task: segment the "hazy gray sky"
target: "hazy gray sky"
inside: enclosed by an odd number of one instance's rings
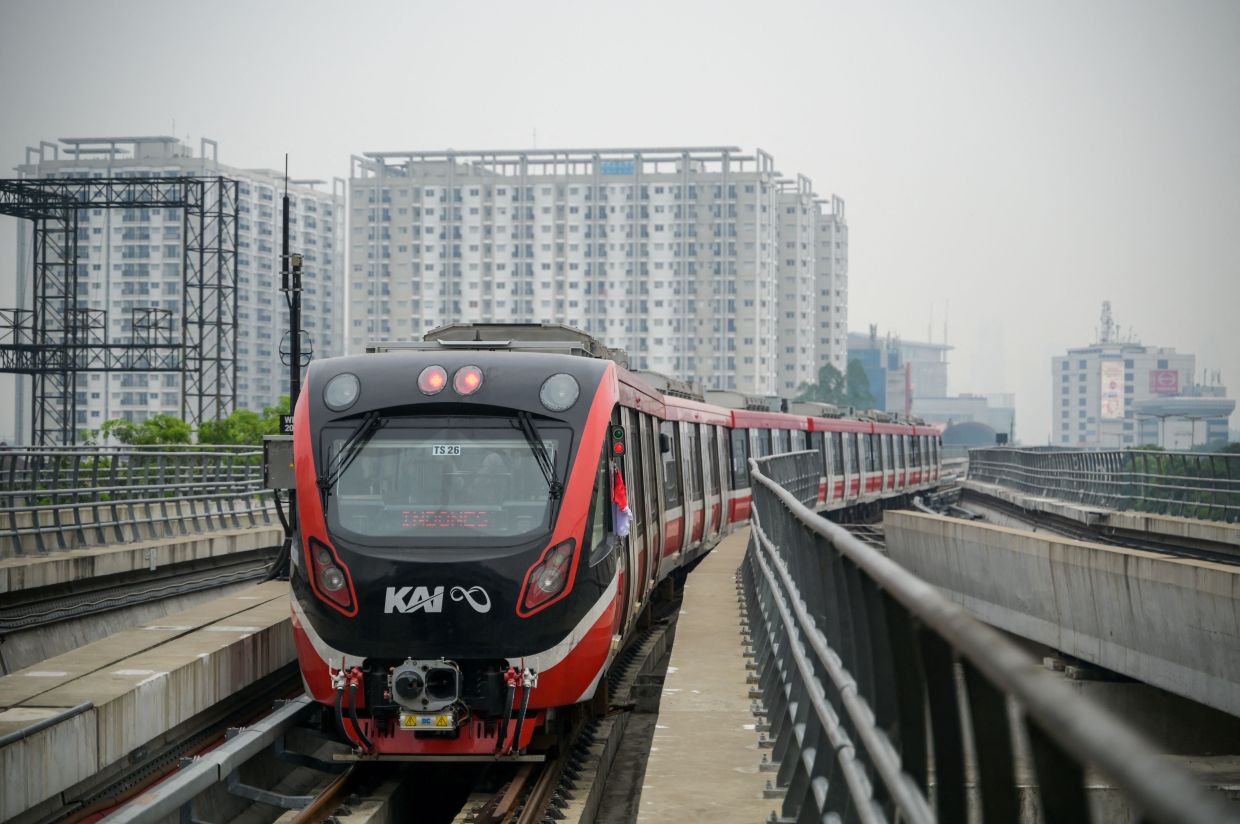
[[[1142,341],[1196,353],[1199,368],[1220,369],[1234,397],[1240,388],[1240,3],[1234,0],[893,3],[557,2],[436,3],[232,2],[0,2],[0,169],[22,162],[24,146],[64,136],[165,133],[217,139],[225,164],[276,167],[289,151],[295,177],[347,176],[349,154],[372,150],[501,148],[540,147],[732,144],[771,151],[781,171],[810,175],[820,193],[845,197],[851,233],[849,322],[924,340],[932,311],[934,341],[942,340],[944,306],[950,304],[951,392],[1017,392],[1017,431],[1026,441],[1044,441],[1050,432],[1050,357],[1093,340],[1103,298]],[[0,235],[0,274],[13,279],[12,220]]]

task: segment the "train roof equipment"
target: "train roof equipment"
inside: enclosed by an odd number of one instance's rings
[[[485,323],[459,322],[444,325],[428,331],[422,341],[389,341],[368,343],[366,353],[463,349],[467,350],[530,351],[552,354],[568,354],[610,360],[625,368],[629,367],[627,353],[622,349],[608,347],[584,331],[564,324],[552,323]]]

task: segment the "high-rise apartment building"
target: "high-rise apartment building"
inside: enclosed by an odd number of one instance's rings
[[[846,317],[833,300],[846,300],[847,239],[842,200],[835,198],[826,214],[808,179],[784,180],[767,153],[745,154],[735,147],[657,149],[370,153],[352,160],[348,350],[359,353],[369,341],[418,339],[426,330],[450,321],[561,322],[579,327],[612,346],[626,349],[633,367],[701,381],[707,387],[764,395],[784,393],[811,379],[820,358],[843,360],[844,333],[819,325],[823,305],[827,324]],[[831,233],[829,262],[818,261],[822,226]]]
[[[815,220],[815,288],[817,296],[816,319],[816,365],[813,380],[818,379],[816,370],[829,363],[842,373],[846,372],[848,352],[848,232],[843,198],[833,195],[827,200],[815,201],[817,212]]]
[[[288,327],[288,310],[280,286],[282,174],[274,171],[235,168],[218,163],[215,142],[204,139],[197,157],[186,143],[172,137],[67,138],[29,150],[18,172],[25,178],[67,178],[221,176],[238,181],[237,216],[236,407],[259,410],[287,392],[287,367],[281,364],[280,348]],[[173,330],[181,327],[183,238],[181,209],[80,209],[78,218],[79,306],[107,311],[107,331],[112,340],[126,339],[132,310],[150,307],[171,310]],[[344,184],[337,178],[329,192],[315,187],[323,181],[290,181],[290,248],[304,258],[302,326],[317,358],[343,354],[344,232]],[[181,375],[177,373],[79,373],[77,377],[77,429],[96,428],[107,419],[122,418],[140,421],[157,414],[181,415]],[[29,294],[30,247],[19,232],[19,300]],[[29,398],[19,391],[17,415],[21,421],[29,405]]]

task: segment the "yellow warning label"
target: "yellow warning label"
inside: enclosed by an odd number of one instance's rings
[[[436,727],[449,727],[449,717],[446,715],[439,715],[436,719]]]

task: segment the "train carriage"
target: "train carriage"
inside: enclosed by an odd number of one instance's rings
[[[622,357],[568,327],[504,327],[457,325],[438,330],[421,343],[378,347],[384,352],[312,362],[293,419],[299,519],[291,574],[294,631],[306,690],[333,710],[339,733],[369,756],[496,757],[530,748],[536,734],[560,723],[563,709],[595,698],[610,663],[663,580],[695,562],[749,515],[749,458],[813,448],[821,457],[820,504],[835,507],[932,482],[936,472],[924,462],[937,452],[913,426],[721,407],[625,369]]]

